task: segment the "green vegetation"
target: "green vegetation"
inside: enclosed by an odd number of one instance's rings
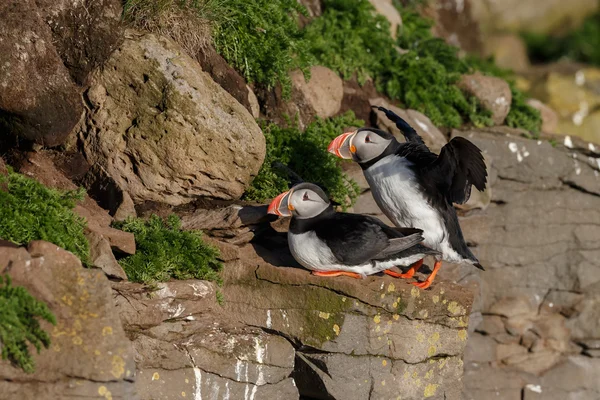
[[[402,14],[403,24],[396,41],[391,37],[389,22],[376,12],[368,0],[323,0],[323,16],[313,20],[302,30],[298,25],[298,17],[306,14],[306,9],[295,0],[125,0],[124,17],[136,26],[169,35],[194,54],[202,47],[198,46],[211,30],[215,47],[220,54],[249,81],[271,88],[280,83],[285,97],[289,97],[291,86],[289,72],[297,67],[305,72],[315,63],[329,67],[346,79],[356,78],[362,84],[369,78],[373,79],[379,91],[409,107],[426,113],[437,126],[457,127],[469,122],[477,126],[492,125],[491,114],[480,105],[477,99],[462,92],[456,85],[462,74],[474,72],[478,66],[458,56],[457,49],[431,34],[432,21],[421,16],[414,10],[419,1],[409,1],[405,7],[398,0],[393,1]],[[507,120],[510,125],[536,131],[540,124],[535,112],[523,101],[514,105]],[[284,183],[273,174],[265,171],[259,180],[275,181],[281,187]],[[513,84],[516,101],[524,99]],[[190,15],[190,19],[184,23],[181,16]]]
[[[310,46],[310,50],[315,56],[319,64],[326,66],[337,72],[345,79],[350,79],[355,75],[362,85],[368,77],[373,78],[383,73],[386,69],[394,50],[394,41],[390,35],[390,25],[386,18],[378,14],[374,14],[374,9],[368,0],[324,0],[324,14],[312,22],[306,27],[306,39]]]
[[[600,12],[587,18],[579,28],[562,37],[553,37],[540,34],[528,33],[522,34],[526,42],[530,59],[535,62],[546,62],[566,57],[573,60],[600,66]]]
[[[37,300],[23,287],[11,285],[10,276],[0,276],[0,344],[2,359],[8,360],[28,373],[34,372],[35,365],[28,348],[28,343],[33,344],[39,353],[42,347],[48,348],[50,344],[50,336],[41,327],[37,317],[56,325],[56,320],[46,304]]]
[[[130,281],[145,283],[163,282],[172,278],[177,279],[202,279],[220,282],[219,272],[223,266],[218,259],[219,254],[218,250],[206,244],[202,239],[202,233],[198,231],[181,231],[181,220],[175,215],[169,216],[166,221],[155,215],[146,221],[132,217],[123,223],[119,223],[115,226],[124,231],[133,233],[136,241],[136,253],[124,258],[119,261]]]
[[[295,0],[125,0],[123,18],[136,27],[169,36],[185,48],[194,57],[210,40],[211,36],[216,50],[251,83],[255,82],[271,88],[280,82],[285,97],[289,96],[291,87],[289,72],[297,67],[306,72],[314,60],[308,50],[308,43],[297,23],[299,15],[307,15],[306,9]]]
[[[73,212],[76,202],[82,200],[84,196],[83,189],[64,192],[48,188],[36,181],[23,175],[9,171],[8,178],[0,176],[0,180],[8,181],[8,191],[0,191],[0,238],[22,245],[34,240],[44,240],[55,244],[71,252],[80,258],[83,263],[87,263],[89,258],[89,244],[84,235],[85,220]]]
[[[224,17],[224,22],[219,23],[214,33],[214,41],[216,50],[251,83],[256,82],[271,88],[281,82],[284,97],[289,96],[291,89],[290,71],[296,68],[301,68],[305,73],[314,60],[308,51],[308,43],[304,38],[304,34],[298,25],[297,19],[299,14],[307,15],[306,9],[295,0],[222,0]]]
[[[346,207],[352,204],[360,192],[357,184],[343,173],[340,167],[341,160],[328,154],[326,150],[329,142],[349,127],[358,127],[363,125],[363,121],[356,119],[351,111],[341,116],[324,120],[318,119],[309,125],[304,132],[295,127],[284,128],[272,123],[263,123],[262,129],[265,135],[267,146],[266,157],[262,167],[245,196],[247,200],[262,201],[272,198],[284,191],[289,189],[290,182],[286,172],[273,167],[273,162],[280,162],[288,167],[306,181],[322,185],[334,200]]]
[[[467,122],[479,127],[492,125],[491,114],[480,105],[477,99],[462,92],[456,85],[461,75],[478,70],[478,63],[472,63],[472,58],[462,59],[457,56],[458,48],[449,45],[442,39],[434,37],[431,32],[432,22],[418,14],[413,7],[404,7],[398,2],[394,2],[402,15],[403,23],[396,42],[389,36],[389,22],[374,12],[372,5],[366,0],[324,0],[324,14],[308,26],[306,37],[311,44],[311,50],[319,63],[336,71],[347,79],[355,75],[362,84],[368,77],[373,78],[379,91],[409,107],[424,112],[437,126],[458,127]],[[507,119],[508,124],[537,132],[541,123],[538,112],[525,104],[523,95],[512,84],[511,88],[517,101]]]

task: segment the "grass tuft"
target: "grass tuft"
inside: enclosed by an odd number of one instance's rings
[[[133,233],[136,241],[136,253],[124,258],[119,261],[131,281],[150,284],[167,281],[171,279],[200,279],[221,282],[219,272],[222,268],[222,263],[218,260],[219,254],[218,250],[204,242],[200,231],[181,231],[181,220],[175,215],[169,216],[166,221],[155,215],[146,221],[132,217],[124,222],[114,224],[121,230]]]
[[[262,129],[266,139],[267,149],[265,160],[257,176],[244,196],[248,200],[263,202],[289,189],[290,185],[290,180],[286,171],[276,168],[273,164],[277,162],[284,164],[306,181],[318,184],[325,188],[331,197],[345,208],[351,206],[360,192],[357,184],[343,173],[340,167],[341,160],[330,155],[326,150],[329,142],[349,127],[356,127],[363,126],[364,122],[355,118],[354,114],[350,111],[343,115],[325,120],[319,119],[308,125],[304,132],[300,131],[297,127],[282,127],[272,123],[262,123]]]
[[[22,245],[34,240],[44,240],[55,244],[75,254],[86,265],[89,260],[89,244],[84,234],[86,224],[85,220],[73,212],[76,202],[83,200],[85,193],[83,189],[64,192],[48,188],[36,181],[21,174],[10,171],[8,176],[0,177],[0,181],[8,179],[8,191],[0,191],[0,238],[17,244]]]
[[[51,342],[50,337],[41,327],[38,318],[45,320],[55,325],[57,320],[45,303],[37,300],[23,287],[11,285],[10,276],[0,276],[0,344],[2,359],[8,360],[16,366],[23,369],[27,373],[33,373],[35,369],[35,363],[31,356],[28,343],[34,346],[39,354],[42,347],[48,348]]]

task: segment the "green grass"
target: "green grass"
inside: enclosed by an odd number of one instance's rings
[[[308,50],[308,43],[304,38],[304,33],[298,26],[298,16],[302,14],[307,15],[306,9],[295,0],[225,0],[223,4],[222,11],[225,16],[224,21],[218,24],[214,32],[214,42],[216,50],[251,83],[259,83],[271,88],[280,83],[282,87],[284,97],[289,97],[291,90],[291,81],[288,72],[299,67],[306,73],[314,59]]]
[[[33,345],[39,354],[42,347],[48,348],[50,344],[50,336],[41,328],[38,318],[45,320],[55,325],[57,321],[46,304],[35,299],[24,287],[12,286],[10,276],[0,276],[0,344],[2,359],[7,360],[28,373],[33,373],[35,369],[35,363],[29,351],[29,344]]]
[[[134,282],[149,283],[163,282],[172,279],[200,279],[220,282],[219,272],[222,268],[222,263],[218,260],[219,254],[218,250],[203,242],[201,231],[184,231],[180,229],[181,223],[180,219],[174,215],[169,216],[166,221],[154,215],[146,221],[135,218],[129,219],[124,222],[115,224],[117,228],[134,234],[136,243],[136,253],[119,260],[129,279]]]
[[[374,9],[368,0],[325,0],[323,15],[315,20],[306,27],[306,39],[309,44],[311,53],[315,56],[319,64],[326,66],[337,72],[345,79],[351,79],[354,75],[362,85],[369,77],[374,78],[384,72],[393,54],[394,41],[390,35],[390,25],[385,17],[374,13]]]
[[[554,37],[540,34],[528,33],[524,33],[523,36],[527,46],[530,59],[534,62],[547,62],[557,60],[563,57],[582,62],[600,66],[600,12],[587,18],[580,27],[573,31],[562,37]]]
[[[77,201],[81,201],[85,195],[83,189],[64,192],[48,188],[36,181],[23,175],[9,171],[8,178],[0,176],[0,180],[8,180],[8,191],[0,191],[0,238],[17,244],[22,245],[34,240],[44,240],[55,244],[71,252],[81,259],[85,265],[89,259],[89,244],[84,235],[86,224],[85,220],[77,215],[73,211]]]
[[[297,127],[281,127],[272,123],[263,123],[262,129],[266,139],[267,148],[265,160],[261,169],[245,195],[245,199],[261,202],[273,198],[290,187],[290,180],[287,173],[273,166],[273,162],[279,162],[287,166],[305,181],[319,184],[324,187],[331,197],[345,208],[351,206],[357,197],[360,191],[357,184],[343,173],[340,166],[341,160],[330,155],[326,150],[330,141],[350,127],[358,127],[363,125],[363,121],[356,119],[351,111],[341,116],[324,120],[320,118],[308,125],[304,132],[300,131]]]
[[[228,63],[241,73],[248,83],[257,83],[271,88],[281,83],[284,96],[289,97],[291,89],[290,71],[300,67],[306,74],[314,59],[308,49],[308,43],[297,23],[299,15],[307,15],[306,8],[294,0],[125,0],[123,19],[136,27],[169,36],[181,45],[194,57],[204,46],[211,42]]]

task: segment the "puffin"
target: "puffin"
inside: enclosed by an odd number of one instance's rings
[[[389,269],[393,267],[408,266],[418,262],[428,255],[439,256],[438,252],[419,244],[423,239],[422,230],[413,228],[390,227],[377,218],[366,215],[336,212],[333,204],[323,190],[315,184],[303,182],[294,186],[288,191],[282,193],[273,199],[268,208],[268,213],[280,216],[292,216],[288,232],[288,242],[290,250],[295,260],[304,267],[312,271],[313,275],[330,277],[337,276],[347,276],[355,278],[361,278],[381,272],[395,277],[406,278],[410,277]]]
[[[480,191],[485,189],[487,181],[486,166],[480,149],[464,137],[455,137],[442,148],[439,155],[430,151],[416,131],[404,120],[392,111],[380,106],[373,106],[386,114],[405,136],[405,142],[400,142],[391,134],[378,129],[364,127],[338,136],[328,146],[329,152],[343,159],[351,159],[359,164],[368,183],[375,201],[384,214],[397,226],[405,226],[422,229],[424,238],[423,244],[441,253],[437,255],[433,270],[426,280],[416,285],[424,290],[430,286],[444,261],[471,264],[480,269],[484,269],[465,242],[453,203],[463,204],[469,199],[472,185]],[[423,263],[417,263],[416,269]]]

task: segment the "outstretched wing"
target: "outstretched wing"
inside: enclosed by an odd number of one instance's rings
[[[336,213],[330,222],[319,226],[315,231],[318,237],[325,242],[339,262],[348,265],[358,265],[396,253],[415,245],[423,240],[422,231],[417,229],[411,230],[409,235],[405,235],[401,232],[386,226],[380,221],[375,218],[358,214]],[[389,231],[383,228],[383,224]]]
[[[412,127],[403,119],[392,111],[380,106],[371,106],[374,108],[384,112],[387,118],[396,124],[396,126],[404,136],[407,142],[417,143],[425,145],[424,141]]]
[[[449,201],[461,204],[465,203],[469,199],[471,191],[471,185],[474,185],[480,192],[485,189],[487,181],[487,172],[485,163],[480,149],[468,140],[462,137],[456,137],[443,147],[436,161],[427,168],[431,179],[437,182],[439,190],[444,193]]]

